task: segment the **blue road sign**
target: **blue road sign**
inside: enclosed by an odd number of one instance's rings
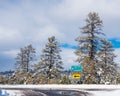
[[[74,72],[81,72],[83,68],[82,67],[81,65],[77,65],[75,66],[71,66],[71,71]]]

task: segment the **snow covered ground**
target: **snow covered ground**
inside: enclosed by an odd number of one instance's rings
[[[120,91],[120,85],[94,85],[90,84],[90,85],[85,84],[77,85],[79,84],[73,85],[69,84],[71,85],[63,85],[59,84],[61,85],[57,84],[44,84],[42,85],[0,85],[1,90],[2,89],[7,88],[15,88],[13,89],[18,88],[26,88],[30,89],[28,88],[32,89],[30,88],[43,89],[119,89]]]
[[[93,96],[120,96],[120,90],[113,90],[111,91],[88,91],[88,92],[93,94]]]
[[[59,84],[61,85],[57,84],[45,84],[41,85],[0,85],[0,88],[3,89],[9,88],[18,89],[16,88],[20,89],[18,88],[22,89],[20,88],[32,89],[30,88],[35,89],[43,89],[41,90],[46,89],[44,90],[49,89],[54,89],[52,90],[57,89],[117,89],[115,90],[119,89],[120,91],[120,85],[93,85],[89,84],[91,85],[84,84],[78,85],[79,84],[74,85],[70,84],[71,85],[65,85]]]
[[[4,90],[0,90],[0,96],[23,96],[22,91],[18,90],[6,90],[2,89]]]

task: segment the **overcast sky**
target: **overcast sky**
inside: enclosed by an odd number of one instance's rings
[[[106,38],[111,41],[114,45],[115,50],[115,54],[118,56],[116,60],[117,63],[119,63],[120,59],[120,11],[119,13],[120,7],[120,0],[0,0],[0,71],[2,71],[9,70],[14,68],[15,59],[16,55],[19,51],[20,48],[30,44],[31,43],[38,53],[38,60],[39,60],[41,52],[41,48],[42,50],[47,41],[47,38],[54,35],[57,39],[63,46],[60,48],[64,51],[61,54],[63,59],[65,68],[69,68],[70,66],[75,64],[74,60],[75,62],[76,57],[74,54],[75,46],[77,46],[77,42],[75,40],[80,34],[80,30],[79,28],[84,26],[84,21],[86,17],[89,12],[98,12],[100,17],[103,21],[103,28],[102,32],[106,34],[105,38]]]

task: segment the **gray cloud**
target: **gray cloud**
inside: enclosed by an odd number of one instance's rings
[[[120,0],[108,0],[110,1],[104,0],[52,0],[51,1],[47,0],[3,0],[1,1],[0,2],[0,66],[4,63],[8,64],[12,63],[13,63],[10,59],[10,57],[13,61],[13,54],[15,55],[16,50],[29,44],[34,44],[32,45],[40,51],[37,52],[40,52],[44,45],[47,41],[47,38],[53,35],[55,35],[60,42],[63,43],[67,43],[73,45],[77,45],[77,42],[75,42],[75,38],[80,34],[79,26],[80,27],[84,26],[84,18],[85,20],[87,14],[91,11],[93,12],[94,11],[98,12],[101,17],[102,18],[104,27],[103,26],[103,31],[107,36],[107,38],[118,38],[120,37],[119,33],[120,27],[119,28],[120,22],[120,12],[117,11],[120,9],[119,3],[120,5]],[[64,62],[70,59],[64,54],[62,54],[64,58]],[[4,55],[4,58],[1,57]],[[10,56],[6,56],[6,54],[8,55]],[[10,62],[8,63],[8,59]],[[65,51],[64,48],[63,51]],[[72,53],[71,56],[73,55]]]

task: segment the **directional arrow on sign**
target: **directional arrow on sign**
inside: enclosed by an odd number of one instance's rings
[[[78,74],[79,73],[75,73],[71,75],[73,76],[72,77],[75,79],[79,79],[81,77],[80,73]]]
[[[79,77],[81,76],[76,76],[76,75],[73,77]]]

